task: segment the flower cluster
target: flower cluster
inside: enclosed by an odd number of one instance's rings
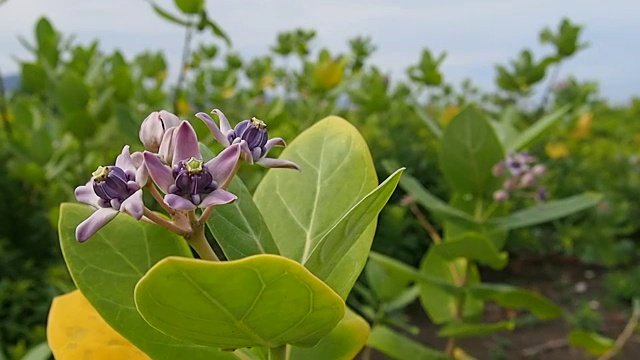
[[[539,185],[539,181],[546,172],[546,166],[537,163],[537,159],[526,152],[512,153],[507,155],[506,159],[496,164],[492,169],[494,176],[505,178],[502,188],[494,192],[493,196],[495,201],[503,202],[515,195],[527,197],[532,197],[538,202],[544,202],[547,198],[547,189],[543,186]]]
[[[269,139],[265,123],[255,118],[241,121],[232,129],[227,118],[217,108],[214,112],[220,119],[220,129],[206,113],[197,113],[197,117],[203,120],[211,130],[214,137],[226,148],[214,158],[205,162],[200,152],[197,136],[191,124],[166,111],[153,112],[142,122],[139,137],[146,151],[131,154],[128,145],[123,148],[114,165],[98,167],[88,182],[75,190],[76,200],[94,207],[94,213],[76,227],[76,239],[81,242],[86,241],[120,212],[126,213],[138,220],[144,220],[163,226],[189,239],[195,236],[203,237],[203,224],[215,206],[229,203],[238,199],[235,195],[225,190],[236,173],[243,159],[250,164],[257,163],[263,166],[299,169],[298,165],[290,161],[265,157],[274,146],[287,146],[282,138]],[[150,210],[143,204],[142,190],[147,189],[167,212],[170,220]],[[195,212],[197,208],[203,209],[198,218]]]

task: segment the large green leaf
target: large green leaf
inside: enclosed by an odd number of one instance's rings
[[[569,104],[544,117],[539,120],[515,137],[506,140],[506,152],[518,151],[526,148],[532,144],[566,114],[570,107]]]
[[[489,185],[493,178],[491,171],[492,167],[504,157],[503,150],[499,141],[485,115],[473,106],[468,106],[454,117],[444,131],[440,154],[440,165],[445,179],[454,187],[456,191],[465,194],[469,193],[479,197],[487,192]]]
[[[297,262],[280,256],[263,254],[232,261],[216,262],[178,257],[170,257],[160,261],[139,281],[135,289],[135,300],[137,309],[147,322],[170,336],[195,344],[228,349],[258,346],[273,348],[286,344],[291,344],[305,347],[314,346],[333,329],[344,316],[345,308],[343,300],[330,288]]]
[[[322,252],[324,238],[351,209],[376,188],[377,179],[373,162],[366,143],[355,127],[339,117],[332,116],[322,120],[298,136],[282,153],[280,157],[294,161],[302,167],[300,172],[284,169],[270,169],[255,191],[254,200],[262,214],[282,255],[304,264],[311,258],[313,252]],[[331,278],[336,279],[350,279],[335,289],[343,295],[350,282],[355,281],[365,264],[368,248],[372,240],[373,231],[369,230],[357,237],[341,239],[346,243],[341,245],[344,250],[341,256],[354,247],[360,247],[358,253],[350,252],[348,267],[342,261],[335,267],[341,269],[339,275],[335,269]],[[322,269],[323,274],[332,269]],[[385,192],[389,187],[383,187]],[[374,225],[366,224],[370,228]]]
[[[354,359],[366,343],[370,332],[369,324],[361,317],[347,307],[344,317],[332,331],[315,346],[310,348],[291,347],[290,360],[349,360]]]
[[[206,348],[173,338],[151,327],[136,310],[134,300],[134,288],[139,279],[158,261],[168,256],[179,256],[190,257],[191,253],[185,242],[165,229],[148,223],[135,221],[131,216],[120,214],[85,243],[78,243],[75,238],[75,227],[91,214],[92,210],[87,206],[75,204],[61,204],[59,231],[62,251],[73,280],[91,304],[111,327],[127,338],[132,343],[153,358],[170,360],[179,358],[198,359],[237,359],[233,354],[221,352],[214,348]]]
[[[493,301],[505,308],[525,308],[531,311],[536,317],[546,320],[557,318],[564,313],[561,308],[548,299],[537,293],[524,289],[507,285],[482,283],[470,287],[469,292],[476,298],[488,301]]]
[[[348,251],[356,245],[355,241],[360,238],[370,224],[375,221],[379,213],[394,191],[404,169],[399,169],[357,204],[330,230],[322,238],[311,252],[309,258],[304,264],[308,269],[334,289],[344,298],[348,295],[362,268],[357,260],[356,263],[360,270],[346,272],[342,273],[343,278],[352,279],[351,283],[345,284],[341,280],[339,287],[337,283],[329,282],[329,278]],[[368,250],[363,253],[365,261]]]
[[[429,348],[420,343],[409,338],[387,327],[378,325],[373,328],[367,342],[368,346],[377,350],[389,356],[394,359],[405,360],[441,360],[451,359],[445,353]]]
[[[484,302],[471,295],[467,295],[463,305],[462,314],[458,314],[458,305],[461,299],[440,286],[424,282],[420,282],[420,300],[423,307],[433,322],[439,324],[456,320],[460,315],[464,318],[473,318],[478,316],[482,313],[484,306]],[[479,283],[480,279],[477,267],[472,263],[465,259],[460,259],[453,261],[448,261],[431,248],[427,253],[423,259],[420,266],[420,273],[434,277],[452,286],[456,286],[457,281],[464,277],[465,267],[468,267],[465,285],[474,285]]]
[[[449,260],[454,260],[458,258],[466,258],[477,261],[498,270],[504,268],[508,261],[508,254],[505,252],[499,252],[496,248],[493,242],[483,235],[478,233],[465,233],[459,237],[445,241],[434,246],[434,250],[443,257]]]
[[[227,189],[239,198],[233,203],[217,207],[208,220],[207,225],[213,234],[228,259],[233,260],[264,253],[278,255],[279,251],[267,226],[260,212],[254,202],[249,191],[240,178],[235,176]],[[205,146],[200,143],[200,150],[205,160],[210,159],[215,155]]]
[[[494,218],[490,220],[490,224],[500,226],[507,229],[513,229],[535,225],[557,219],[586,209],[596,205],[601,201],[602,195],[597,193],[587,192],[582,194],[559,200],[549,202],[522,210],[516,211],[505,217]]]

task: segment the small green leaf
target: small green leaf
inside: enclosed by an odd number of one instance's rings
[[[367,345],[395,359],[409,359],[432,360],[442,360],[451,359],[445,353],[429,348],[420,343],[409,338],[385,326],[375,326],[372,330],[368,340]]]
[[[568,336],[568,340],[571,345],[583,348],[593,356],[598,356],[602,355],[611,349],[614,345],[614,340],[607,337],[605,337],[594,332],[589,332],[582,330],[573,330]]]
[[[175,5],[185,14],[192,15],[201,13],[204,8],[204,0],[174,0]]]
[[[58,104],[63,114],[69,114],[79,110],[86,109],[90,98],[90,89],[79,75],[72,71],[67,71],[62,76],[57,88],[58,100]]]
[[[496,332],[505,330],[512,331],[515,327],[515,323],[512,321],[504,321],[500,322],[487,324],[483,323],[477,324],[453,322],[444,325],[438,333],[438,336],[443,337],[461,338],[468,337],[483,336],[492,334]]]
[[[442,130],[438,123],[426,113],[422,107],[422,105],[417,102],[413,101],[410,105],[418,117],[424,122],[427,127],[436,138],[442,138]]]
[[[475,297],[487,301],[492,301],[506,308],[526,308],[533,314],[540,319],[547,320],[553,319],[562,316],[563,312],[561,308],[548,299],[541,295],[531,291],[507,285],[482,283],[469,287],[469,292]]]
[[[259,210],[253,201],[250,193],[240,178],[235,176],[227,189],[239,198],[233,203],[217,207],[208,220],[207,225],[228,259],[233,260],[259,254],[271,254],[278,255],[279,251],[267,226]],[[215,155],[205,146],[200,143],[200,150],[205,160],[210,159]]]
[[[365,320],[347,307],[344,317],[333,330],[314,347],[309,348],[291,347],[290,360],[349,360],[354,359],[366,343],[370,332],[369,324]]]
[[[149,1],[149,3],[156,14],[168,21],[179,25],[185,26],[189,26],[190,24],[188,21],[180,19],[174,15],[168,12],[151,1]]]
[[[546,132],[559,120],[567,113],[571,106],[567,105],[540,119],[526,129],[517,136],[506,142],[506,152],[518,151],[526,148],[530,146]]]
[[[516,211],[505,217],[494,218],[489,221],[490,224],[500,226],[509,230],[519,228],[526,227],[543,223],[576,213],[594,206],[598,204],[602,199],[602,194],[590,192],[586,192],[582,194],[559,200],[552,201],[522,210]]]
[[[449,260],[454,260],[458,258],[466,258],[477,261],[481,263],[489,266],[497,270],[504,268],[508,261],[508,254],[505,252],[499,252],[496,248],[492,241],[485,236],[477,233],[467,233],[457,238],[447,240],[434,246],[434,250],[443,257]]]
[[[41,94],[45,92],[47,84],[47,76],[45,71],[40,64],[36,63],[30,63],[22,62],[21,65],[21,78],[20,85],[22,89],[32,94]]]
[[[448,261],[438,254],[432,247],[423,258],[420,267],[420,274],[427,275],[439,279],[440,281],[455,287],[463,275],[464,268],[468,266],[466,281],[467,286],[477,285],[480,281],[480,277],[477,267],[472,263],[465,259],[459,259],[455,261]],[[458,304],[461,299],[437,285],[421,282],[420,285],[420,302],[434,324],[441,324],[455,320],[458,316]],[[462,312],[463,318],[474,318],[480,315],[484,308],[484,302],[481,300],[471,295],[467,295],[464,301],[464,308]]]
[[[320,121],[302,133],[281,153],[280,157],[296,162],[302,169],[298,172],[286,169],[270,169],[255,191],[254,200],[264,218],[282,255],[302,263],[312,261],[316,275],[320,271],[328,282],[338,281],[341,285],[332,285],[341,295],[346,296],[364,266],[373,237],[374,220],[364,226],[367,230],[362,235],[342,239],[341,249],[346,250],[341,254],[332,255],[344,256],[338,264],[326,269],[321,253],[313,254],[321,249],[326,236],[345,235],[337,233],[327,235],[331,232],[347,229],[338,223],[359,203],[376,188],[378,183],[373,162],[365,141],[355,127],[339,117],[331,116]],[[395,178],[380,188],[385,193],[389,190]],[[363,229],[362,224],[357,224],[358,229]],[[336,264],[334,256],[330,264]],[[329,276],[327,270],[333,271]]]
[[[236,359],[235,355],[212,348],[197,346],[171,337],[148,325],[136,310],[134,300],[134,288],[139,279],[158,261],[168,256],[179,256],[190,257],[191,253],[185,241],[159,226],[136,220],[126,214],[120,214],[85,243],[79,243],[75,238],[75,227],[91,214],[92,210],[87,206],[76,204],[62,204],[59,223],[60,242],[66,264],[75,283],[103,319],[115,330],[121,334],[137,347],[156,360],[170,360],[182,358],[198,360],[223,359]]]
[[[46,360],[50,359],[51,351],[46,341],[45,341],[29,349],[27,353],[23,356],[21,360]]]
[[[480,197],[486,193],[493,178],[491,171],[493,166],[504,158],[503,150],[499,141],[485,115],[473,106],[468,106],[453,118],[445,130],[442,139],[442,147],[440,153],[440,165],[445,179],[459,192],[463,194],[470,194]]]
[[[305,347],[314,346],[333,329],[344,316],[344,302],[337,294],[300,264],[284,257],[263,254],[232,261],[216,262],[178,257],[170,257],[160,261],[139,281],[135,289],[135,300],[138,311],[149,324],[171,336],[191,343],[225,349],[259,346],[272,348],[287,344]]]

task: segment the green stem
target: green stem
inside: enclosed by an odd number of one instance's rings
[[[216,261],[220,261],[220,260],[208,242],[205,236],[203,226],[198,226],[193,232],[191,236],[185,238],[191,247],[197,252],[201,259],[206,260]]]
[[[287,350],[287,346],[285,345],[281,345],[281,346],[270,348],[268,350],[268,359],[271,360],[286,360],[288,359]]]
[[[150,220],[159,225],[164,227],[181,236],[188,236],[189,230],[184,229],[179,226],[172,221],[166,219],[157,214],[149,209],[145,207],[144,210],[144,215]]]

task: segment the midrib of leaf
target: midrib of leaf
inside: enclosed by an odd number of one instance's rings
[[[321,147],[319,162],[320,166],[318,167],[316,181],[316,188],[314,202],[309,225],[305,241],[305,245],[302,256],[301,261],[304,264],[308,258],[310,254],[311,248],[311,244],[313,231],[313,227],[315,223],[316,215],[316,210],[317,210],[320,191],[322,168],[325,146]],[[326,132],[323,136],[322,144],[326,143]]]
[[[480,192],[482,186],[480,183],[480,171],[478,167],[477,155],[481,146],[477,150],[471,146],[473,143],[473,136],[468,125],[466,125],[464,133],[466,138],[465,139],[465,144],[468,146],[465,146],[469,153],[468,155],[470,159],[472,159],[471,163],[473,171],[473,176],[475,180],[474,183],[477,192]],[[484,138],[483,140],[479,143],[484,143]]]

